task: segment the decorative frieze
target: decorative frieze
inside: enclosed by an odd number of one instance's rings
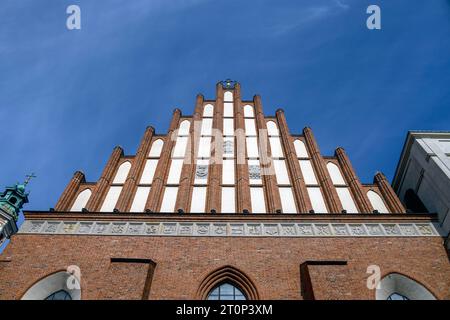
[[[232,140],[224,140],[223,143],[223,151],[224,155],[233,155],[234,151],[234,145]]]
[[[252,179],[258,180],[261,179],[261,175],[260,166],[258,165],[248,165],[249,171],[249,178]]]
[[[122,221],[118,222],[98,221],[46,221],[26,220],[20,228],[19,233],[24,234],[84,235],[135,236],[189,236],[196,237],[209,236],[246,237],[409,237],[440,236],[438,229],[433,223],[330,223],[322,222],[318,223],[296,222],[269,223],[247,222],[243,223],[237,222],[209,222],[205,221],[191,222],[130,222]]]
[[[207,179],[208,171],[208,165],[197,165],[195,177],[197,179],[202,179],[206,180]]]

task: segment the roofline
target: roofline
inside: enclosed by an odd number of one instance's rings
[[[440,130],[410,130],[407,132],[413,135],[434,136],[435,135],[450,135],[450,131]]]
[[[397,188],[399,187],[400,179],[401,179],[400,175],[403,171],[406,164],[405,162],[409,155],[412,144],[415,138],[438,137],[450,137],[450,131],[428,130],[408,130],[399,159],[397,165],[392,183],[394,190],[398,191]]]
[[[340,213],[315,213],[287,214],[289,213],[279,214],[256,213],[248,214],[241,213],[221,214],[199,213],[183,213],[185,214],[154,212],[155,213],[135,212],[86,212],[48,211],[24,210],[23,214],[26,220],[39,220],[43,219],[54,220],[77,220],[81,221],[102,220],[125,220],[150,221],[163,219],[168,221],[172,220],[201,221],[206,218],[210,221],[262,221],[299,221],[303,222],[320,221],[366,221],[408,221],[412,220],[417,221],[438,221],[438,215],[435,213],[380,213],[376,214],[370,213],[346,214]]]

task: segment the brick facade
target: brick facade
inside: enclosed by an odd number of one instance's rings
[[[81,268],[82,299],[141,299],[149,266],[141,263],[113,263],[112,258],[149,259],[156,263],[151,283],[150,295],[145,299],[197,299],[199,286],[206,277],[217,269],[226,266],[231,266],[246,274],[252,281],[261,299],[302,299],[300,265],[307,261],[343,260],[348,264],[344,266],[310,266],[310,273],[315,299],[375,299],[375,291],[366,288],[367,267],[374,264],[379,265],[383,275],[393,272],[401,273],[419,282],[426,287],[439,299],[450,299],[450,267],[440,238],[368,238],[356,239],[315,238],[309,239],[233,238],[157,237],[151,238],[123,237],[16,235],[1,257],[0,266],[0,299],[19,299],[35,281],[75,263]]]
[[[440,230],[435,226],[436,215],[408,215],[383,174],[377,172],[373,183],[365,184],[360,182],[345,151],[338,147],[333,156],[323,156],[310,128],[305,128],[301,135],[290,133],[283,109],[278,109],[275,116],[264,116],[261,99],[257,94],[250,101],[242,100],[239,83],[231,87],[219,82],[216,89],[216,100],[207,100],[201,95],[197,96],[193,116],[185,116],[176,108],[167,134],[157,134],[152,126],[147,128],[135,156],[125,156],[120,146],[114,149],[99,180],[89,183],[81,171],[77,171],[62,194],[53,212],[25,212],[26,222],[0,257],[0,299],[20,299],[34,283],[73,264],[81,269],[81,299],[204,299],[214,286],[226,280],[238,286],[248,299],[375,299],[375,290],[367,289],[368,265],[378,265],[383,276],[393,273],[402,274],[422,285],[438,299],[450,299],[450,266]],[[250,224],[263,226],[295,224],[294,233],[284,237],[278,231],[253,237],[248,234],[215,236],[147,234],[143,231],[115,236],[104,226],[123,225],[138,222],[144,225],[174,221],[178,227],[203,222],[225,224],[229,227],[241,224],[243,228]],[[335,231],[315,232],[305,237],[298,229],[303,222],[330,227],[336,225],[359,228],[344,234]],[[225,118],[230,120],[235,131],[232,156],[225,155]],[[222,213],[224,188],[234,188],[235,206],[234,214]],[[206,188],[203,211],[190,214],[195,189]],[[234,184],[225,184],[222,158],[234,161]],[[176,189],[172,213],[160,213],[168,188]],[[257,212],[251,207],[262,204],[252,203],[252,187],[262,191],[266,212]],[[206,138],[214,142],[209,156],[198,157],[199,141]],[[205,182],[199,183],[196,159],[209,162]],[[73,210],[80,194],[88,188],[92,193],[81,209]],[[178,183],[171,181],[175,162],[185,158],[179,173]],[[144,180],[148,161],[156,162],[152,180]],[[258,158],[250,155],[249,137],[258,141]],[[260,183],[251,182],[257,173],[248,163],[259,160]],[[103,226],[104,230],[81,232],[81,223],[92,226]],[[189,144],[180,158],[174,151],[184,139]],[[285,165],[287,179],[276,169],[273,173],[274,161]],[[203,125],[202,121],[210,121],[212,133],[196,130]],[[129,170],[121,181],[117,178],[124,163],[128,163]],[[372,224],[380,227],[380,233],[372,233],[361,224]],[[162,141],[162,151],[152,154],[152,148],[158,140]],[[139,212],[130,212],[132,207],[139,200],[143,209]],[[114,201],[107,212],[101,208],[109,201]],[[212,114],[203,113],[207,105],[212,105]],[[189,121],[189,128],[183,133],[182,125]],[[395,229],[382,231],[382,224]],[[284,191],[292,195],[292,200],[286,199]],[[257,132],[251,133],[249,127],[253,124]],[[300,164],[310,164],[311,172]],[[323,203],[323,212],[319,211],[321,196]],[[110,194],[113,187],[121,193]],[[345,213],[353,207],[356,214]],[[149,192],[138,196],[139,190]],[[295,213],[287,214],[294,207]]]

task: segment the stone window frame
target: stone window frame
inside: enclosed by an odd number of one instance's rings
[[[246,274],[240,270],[230,265],[227,265],[214,270],[206,275],[204,277],[197,290],[196,299],[201,300],[206,300],[210,292],[220,284],[226,282],[230,282],[237,286],[241,291],[247,298],[249,300],[261,300],[256,286],[253,280]]]

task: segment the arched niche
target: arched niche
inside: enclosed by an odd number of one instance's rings
[[[70,295],[71,300],[81,300],[81,288],[77,278],[73,275],[66,271],[60,271],[47,276],[38,281],[30,287],[22,297],[21,300],[44,300],[51,295],[58,292],[62,290],[66,292]]]
[[[190,125],[190,121],[186,120],[185,120],[181,122],[178,131],[178,135],[188,135],[189,133]]]
[[[149,153],[149,157],[160,157],[164,143],[162,139],[158,139],[153,142]]]
[[[125,181],[131,168],[131,164],[128,160],[120,165],[114,178],[113,183],[118,184],[123,184]]]
[[[214,110],[214,106],[211,104],[206,104],[204,107],[203,113],[203,117],[213,117]]]
[[[378,212],[383,213],[389,213],[389,211],[386,206],[383,200],[379,194],[372,190],[369,190],[367,193],[368,198],[374,210],[378,210]]]
[[[83,208],[85,208],[87,203],[89,199],[92,194],[92,192],[90,189],[86,189],[81,192],[78,195],[70,211],[82,211]]]
[[[278,136],[279,134],[279,132],[276,123],[273,121],[268,121],[266,125],[267,127],[269,137],[270,136]]]
[[[308,157],[308,153],[305,145],[303,141],[299,139],[298,139],[294,141],[294,147],[298,158],[306,158]]]
[[[381,279],[379,286],[376,290],[376,300],[386,300],[393,295],[396,294],[410,300],[436,300],[433,294],[426,288],[421,284],[414,280],[404,275],[397,273],[390,273]]]
[[[334,163],[332,162],[328,162],[326,166],[329,173],[332,181],[334,185],[345,185],[345,181],[338,166]]]
[[[253,118],[254,116],[254,110],[253,106],[249,105],[245,105],[243,109],[244,109],[244,117],[246,117]]]
[[[232,102],[233,100],[233,93],[231,91],[228,91],[224,92],[224,101],[227,102]]]

